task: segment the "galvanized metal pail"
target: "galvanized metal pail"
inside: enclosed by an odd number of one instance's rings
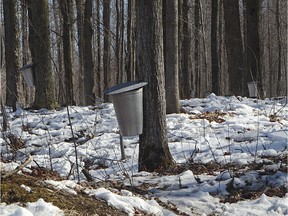
[[[256,98],[258,94],[257,84],[258,82],[256,81],[254,82],[249,82],[247,83],[249,92],[249,96],[252,98]]]
[[[142,134],[143,126],[143,88],[148,82],[127,82],[115,86],[110,88],[105,91],[106,94],[111,96],[120,130],[120,132],[123,137],[128,136],[134,136]]]
[[[29,64],[27,65],[26,65],[19,69],[19,70],[23,75],[25,81],[28,87],[30,87],[34,86],[34,77],[33,64]]]

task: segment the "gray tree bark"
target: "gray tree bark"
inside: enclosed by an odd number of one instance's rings
[[[139,171],[145,170],[150,171],[167,168],[173,164],[172,156],[169,151],[168,145],[166,123],[165,83],[164,70],[163,45],[162,6],[162,0],[141,0],[136,1],[137,21],[137,73],[139,73],[139,79],[148,82],[148,84],[144,89],[143,100],[144,98],[144,105],[143,109],[144,115],[143,134],[140,135],[139,148]]]
[[[94,105],[95,103],[94,83],[94,63],[92,53],[92,36],[93,32],[92,25],[92,7],[93,1],[91,0],[86,0],[85,4],[84,17],[84,28],[83,33],[85,36],[83,40],[84,40],[84,48],[85,52],[83,53],[84,73],[84,85],[85,101],[85,105]]]
[[[50,49],[49,26],[49,19],[48,0],[44,0],[40,1],[36,0],[29,0],[28,12],[30,21],[29,26],[29,42],[35,74],[35,93],[34,108],[45,108],[52,109],[58,106],[55,96],[55,92],[52,71]]]
[[[62,37],[63,51],[65,78],[65,105],[75,105],[74,95],[73,78],[73,69],[72,64],[73,58],[72,39],[71,34],[72,36],[71,27],[72,23],[70,21],[71,13],[73,13],[72,8],[72,0],[68,0],[66,1],[60,1],[60,7],[63,19],[63,33]]]
[[[19,41],[20,41],[19,36],[17,8],[17,0],[3,0],[4,15],[5,37],[5,50],[6,72],[6,104],[12,107],[14,112],[16,109],[16,103],[19,98],[19,92],[17,88],[17,84],[20,80],[20,76],[18,71],[19,67],[19,46],[20,48]]]
[[[240,25],[239,2],[238,0],[224,0],[223,4],[224,8],[225,33],[225,42],[226,46],[227,58],[229,78],[229,94],[238,95],[242,95],[242,85],[244,85],[243,80],[244,75],[243,64],[243,50],[241,34]],[[245,87],[247,85],[245,82]]]
[[[180,111],[179,99],[178,72],[179,67],[178,64],[178,6],[178,0],[164,0],[166,9],[165,10],[165,26],[164,30],[165,30],[164,34],[165,42],[165,52],[164,50],[165,56],[165,79],[166,101],[166,114],[175,113],[179,113]]]

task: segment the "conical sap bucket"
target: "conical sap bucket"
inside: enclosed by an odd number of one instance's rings
[[[148,82],[127,82],[115,86],[110,88],[105,91],[106,94],[111,96],[115,111],[121,135],[124,137],[130,136],[134,136],[142,134],[143,126],[143,88]]]
[[[28,87],[30,87],[34,86],[34,75],[33,64],[30,64],[26,65],[19,69],[20,73],[21,72]]]
[[[257,84],[258,82],[256,81],[254,82],[249,82],[247,83],[249,92],[249,96],[252,98],[256,98],[258,94]]]

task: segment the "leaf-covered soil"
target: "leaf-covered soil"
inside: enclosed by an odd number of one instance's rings
[[[83,216],[87,215],[97,215],[101,216],[114,215],[120,216],[126,214],[117,209],[110,206],[105,202],[88,196],[84,192],[79,191],[77,196],[74,195],[61,190],[57,190],[44,184],[40,177],[36,177],[25,174],[17,174],[7,179],[2,180],[1,185],[1,202],[5,202],[6,204],[19,203],[24,206],[28,202],[36,202],[39,198],[43,198],[46,202],[50,202],[64,211],[65,215],[79,215]],[[27,191],[21,187],[22,184],[31,188],[31,192]]]

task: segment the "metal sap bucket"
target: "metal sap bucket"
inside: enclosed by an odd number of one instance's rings
[[[127,82],[115,86],[110,88],[105,91],[106,94],[111,96],[120,130],[120,132],[123,137],[128,136],[134,136],[142,134],[143,126],[143,88],[148,82]]]
[[[18,70],[21,72],[28,87],[30,87],[34,86],[34,75],[33,64],[27,64],[29,65],[25,65],[21,68]]]
[[[252,98],[257,98],[258,93],[257,84],[258,82],[256,81],[254,82],[249,82],[247,83],[249,92],[249,96]]]

